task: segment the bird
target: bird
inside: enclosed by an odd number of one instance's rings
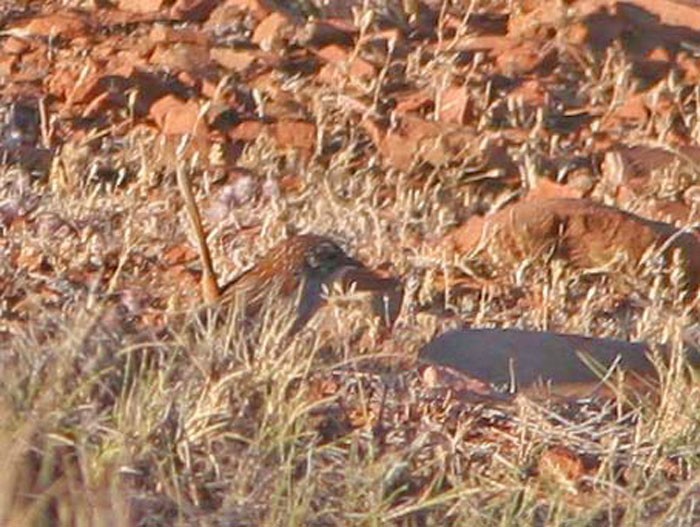
[[[178,185],[196,238],[203,270],[201,281],[202,296],[206,304],[229,305],[233,304],[245,306],[245,315],[255,315],[271,295],[278,295],[279,299],[290,300],[295,303],[296,318],[290,330],[295,333],[305,326],[324,303],[324,291],[337,282],[347,288],[354,284],[361,290],[373,292],[372,310],[387,325],[391,325],[398,315],[403,297],[403,290],[400,280],[382,277],[348,254],[331,238],[316,234],[302,234],[294,235],[276,244],[253,266],[223,286],[219,287],[198,208],[195,201],[187,175],[180,167],[177,171]]]
[[[275,294],[284,299],[292,299],[296,304],[296,318],[291,331],[296,332],[308,322],[323,303],[324,288],[328,288],[349,269],[364,269],[363,264],[351,257],[335,242],[327,237],[314,234],[300,234],[287,238],[274,246],[251,268],[232,280],[221,288],[219,304],[226,305],[241,301],[246,307],[246,313],[251,314],[258,312],[270,294]]]

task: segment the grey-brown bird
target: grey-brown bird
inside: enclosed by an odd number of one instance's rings
[[[292,330],[297,331],[306,324],[322,304],[324,287],[329,287],[347,270],[352,269],[359,270],[365,268],[362,264],[349,256],[334,241],[320,235],[307,234],[293,236],[275,245],[251,268],[227,284],[222,288],[219,300],[220,304],[229,304],[235,302],[243,302],[247,313],[252,314],[258,311],[269,294],[277,294],[281,299],[296,301],[296,318]]]
[[[296,318],[291,331],[296,332],[308,322],[324,302],[324,289],[338,283],[346,289],[354,284],[357,290],[373,292],[372,309],[386,325],[391,325],[398,315],[401,305],[403,290],[399,280],[381,277],[350,256],[337,244],[327,237],[311,234],[295,235],[275,245],[251,268],[221,288],[218,285],[200,216],[188,181],[183,171],[178,171],[178,181],[197,240],[203,269],[202,280],[202,294],[206,303],[227,304],[237,302],[244,305],[247,314],[255,314],[269,295],[274,294],[285,300],[295,301]]]

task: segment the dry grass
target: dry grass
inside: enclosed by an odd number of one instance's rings
[[[314,91],[316,121],[323,144],[306,166],[263,136],[247,147],[240,163],[273,184],[291,172],[301,176],[300,193],[257,199],[233,209],[209,231],[216,266],[224,278],[238,272],[292,229],[332,235],[370,266],[390,261],[409,289],[392,347],[376,342],[374,322],[344,299],[336,299],[313,326],[294,339],[284,336],[288,317],[272,304],[252,327],[234,308],[220,325],[198,312],[193,268],[171,274],[162,259],[168,247],[191,245],[170,162],[158,138],[137,132],[118,142],[100,163],[124,168],[125,179],[89,177],[94,157],[76,148],[63,148],[49,173],[37,178],[12,165],[0,169],[0,201],[28,207],[27,219],[5,230],[0,267],[0,452],[0,526],[298,525],[473,525],[477,526],[698,525],[699,455],[700,435],[699,386],[678,360],[666,373],[658,399],[639,402],[543,404],[522,400],[508,410],[442,403],[427,410],[398,389],[385,399],[386,415],[376,414],[377,387],[363,384],[362,360],[384,350],[399,359],[382,366],[383,378],[394,379],[434,333],[467,320],[478,326],[510,326],[643,340],[681,348],[681,330],[698,322],[697,309],[670,286],[645,275],[623,278],[604,272],[581,275],[556,262],[527,262],[507,277],[508,287],[461,295],[453,280],[476,269],[437,250],[434,242],[465,217],[469,205],[507,202],[514,191],[497,179],[472,180],[479,153],[439,169],[417,165],[406,173],[383,169],[363,129],[340,89],[315,86],[310,79],[289,78],[289,87],[300,94]],[[596,105],[612,106],[632,88],[619,75],[630,68],[623,55],[570,57],[564,49],[561,56]],[[493,88],[476,81],[468,84],[481,134],[506,126],[538,128],[543,118],[512,99],[500,100],[486,93]],[[427,60],[419,49],[406,56],[404,75],[413,85],[438,90],[451,82],[451,64],[460,57],[448,45]],[[522,168],[522,189],[541,174],[540,159],[586,152],[590,145],[548,141],[535,135],[512,155]],[[541,456],[556,445],[598,460],[596,466],[569,478],[561,468],[543,469]],[[180,156],[194,176],[205,212],[215,204],[217,175]],[[643,129],[629,132],[645,141],[663,141],[668,116],[658,115]],[[350,379],[335,395],[319,395],[315,382],[342,370]],[[697,113],[688,107],[683,114],[693,137],[698,137]],[[660,89],[678,100],[681,87],[670,80]],[[366,95],[372,101],[387,85],[369,83]],[[20,253],[23,266],[10,266],[10,255]],[[259,225],[258,234],[246,235],[244,225]]]

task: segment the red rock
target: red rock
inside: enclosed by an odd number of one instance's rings
[[[118,28],[130,24],[145,24],[165,21],[172,18],[163,13],[142,13],[117,9],[95,9],[93,12],[95,17],[99,22],[101,27],[107,29]],[[113,3],[118,0],[113,0]]]
[[[24,55],[21,64],[17,64],[17,70],[13,77],[13,81],[18,82],[31,82],[44,81],[48,78],[49,73],[52,69],[52,65],[49,60],[46,53],[42,50],[38,49]]]
[[[166,95],[153,104],[150,111],[151,116],[159,127],[163,134],[168,135],[191,134],[195,136],[205,136],[207,131],[205,121],[199,118],[200,107],[195,101],[183,101],[172,95]]]
[[[469,114],[470,100],[466,88],[461,87],[451,87],[444,91],[441,95],[438,120],[445,122],[449,122],[459,124],[466,124]]]
[[[45,265],[45,254],[38,248],[31,245],[22,246],[16,264],[18,268],[27,271],[37,271]]]
[[[544,106],[547,104],[547,99],[551,90],[546,87],[542,79],[536,78],[525,80],[508,94],[512,97],[522,101],[525,104],[533,107]]]
[[[225,68],[232,71],[243,72],[248,70],[256,64],[263,63],[267,65],[273,65],[276,61],[276,56],[263,52],[255,50],[237,50],[230,48],[213,48],[210,53],[211,58],[220,65]]]
[[[240,123],[228,132],[230,139],[246,142],[255,141],[261,134],[266,134],[276,142],[278,149],[297,149],[306,157],[314,152],[316,141],[316,128],[314,124],[303,120],[283,119],[275,123],[269,124],[258,121],[245,121]]]
[[[624,272],[638,273],[640,263],[650,251],[659,251],[668,262],[674,252],[679,251],[682,257],[682,266],[689,290],[695,290],[700,284],[700,240],[690,233],[678,229],[671,224],[658,222],[586,199],[542,199],[512,204],[486,217],[485,223],[480,226],[468,221],[448,236],[447,243],[461,254],[478,254],[495,268],[502,265],[507,267],[537,255],[554,254],[578,268],[600,268],[606,266]]]
[[[188,28],[180,28],[176,29],[162,24],[157,24],[153,26],[149,36],[150,41],[155,44],[165,44],[180,43],[193,44],[199,46],[209,46],[209,40],[207,35],[200,31]]]
[[[652,201],[645,209],[645,215],[648,209],[648,216],[658,220],[673,223],[680,222],[685,224],[691,219],[692,207],[686,204],[675,201]]]
[[[202,21],[207,19],[220,2],[220,0],[177,0],[170,11],[176,18],[191,21]]]
[[[362,125],[366,132],[369,136],[377,148],[379,148],[383,140],[386,135],[386,130],[374,121],[368,118],[362,119]]]
[[[284,40],[290,36],[293,30],[292,22],[285,16],[278,12],[273,12],[259,23],[252,36],[251,41],[265,51],[270,51],[278,48],[282,45]]]
[[[524,200],[540,200],[552,198],[581,198],[584,193],[580,190],[567,185],[555,182],[550,179],[545,177],[538,178],[536,186],[529,191]]]
[[[120,9],[138,13],[152,13],[161,10],[165,4],[165,0],[118,0],[118,5]]]
[[[590,37],[590,32],[588,27],[586,24],[579,22],[572,24],[566,28],[566,37],[568,42],[575,45],[582,46],[587,42]]]
[[[8,54],[15,55],[22,55],[31,48],[30,44],[27,40],[11,36],[4,41],[3,47],[3,51]]]
[[[47,79],[46,87],[48,92],[59,98],[67,98],[67,95],[75,90],[76,85],[78,78],[78,73],[72,69],[64,68],[59,68],[54,74]]]
[[[515,76],[530,73],[541,67],[546,62],[555,57],[557,51],[543,52],[542,44],[536,41],[533,40],[524,42],[520,45],[500,52],[496,58],[496,65],[503,74],[510,76]]]
[[[297,120],[284,120],[274,124],[274,136],[279,147],[282,148],[295,148],[307,151],[309,153],[313,152],[316,142],[316,128],[313,123]]]
[[[696,31],[700,30],[700,12],[697,7],[696,3],[673,0],[633,0],[632,4],[658,17],[660,22],[667,25],[674,26],[686,27]],[[646,23],[648,15],[644,13],[642,22]]]
[[[465,51],[485,51],[495,55],[507,49],[511,48],[514,44],[512,40],[506,36],[496,35],[479,35],[465,38],[460,47]]]
[[[590,0],[575,2],[571,6],[563,4],[556,0],[539,0],[533,4],[529,10],[524,10],[522,15],[509,17],[508,26],[508,35],[514,38],[522,38],[531,37],[541,31],[542,27],[555,27],[566,14],[566,10],[569,10],[569,17],[579,19],[591,15],[597,11],[606,10],[614,0]]]
[[[347,45],[352,45],[354,42],[354,38],[358,32],[356,27],[348,21],[335,19],[325,20],[314,19],[309,21],[298,33],[297,40],[301,45],[316,47],[321,47],[332,44]]]
[[[265,128],[264,122],[256,121],[243,121],[236,126],[228,133],[232,140],[238,140],[246,142],[252,142],[262,133]]]
[[[456,392],[474,392],[478,394],[497,396],[498,394],[493,390],[489,384],[481,380],[469,376],[465,373],[449,367],[438,365],[421,365],[418,369],[423,383],[430,388],[449,387]]]
[[[264,0],[226,0],[212,11],[205,25],[205,29],[214,30],[232,25],[236,22],[243,16],[250,14],[255,20],[259,21],[265,18],[271,11],[265,4]]]
[[[400,56],[405,56],[410,50],[406,45],[406,41],[402,31],[397,28],[390,28],[371,32],[365,35],[359,44],[366,56],[371,58],[376,63],[382,63],[386,62],[390,49],[394,53]]]
[[[16,57],[6,54],[0,53],[0,77],[7,77],[11,75],[16,61]]]
[[[101,109],[106,102],[115,107],[126,107],[130,102],[128,93],[133,93],[137,96],[130,101],[134,104],[134,112],[139,116],[147,114],[154,101],[169,93],[170,89],[162,80],[155,75],[138,68],[129,65],[109,70],[97,70],[99,66],[95,65],[96,73],[86,78],[84,83],[74,84],[74,88],[68,91],[67,99],[71,104],[89,103],[99,97],[103,99],[99,106]],[[106,98],[102,97],[105,93],[110,95]]]
[[[327,62],[334,63],[342,63],[347,62],[350,58],[350,52],[347,48],[337,45],[333,44],[325,47],[318,51],[318,56]]]
[[[350,52],[344,48],[335,44],[322,48],[317,54],[323,59],[328,62],[321,70],[317,76],[318,80],[331,84],[337,82],[345,76],[360,79],[368,80],[376,77],[377,72],[374,66],[360,57],[355,57],[350,63],[351,57]]]
[[[171,45],[160,45],[156,47],[151,58],[151,63],[157,65],[178,71],[201,71],[210,65],[210,59],[209,52],[206,46],[182,43],[178,43]]]
[[[414,91],[413,90],[407,93],[396,97],[397,98],[395,110],[399,113],[430,111],[434,108],[434,98],[425,90]]]
[[[181,244],[170,247],[163,254],[163,261],[169,266],[186,263],[195,260],[198,256],[196,251],[188,244]]]
[[[104,116],[108,111],[125,106],[125,101],[120,98],[119,96],[109,92],[103,92],[91,100],[85,107],[81,113],[82,118],[92,118]]]
[[[543,453],[538,463],[538,471],[540,475],[558,480],[562,479],[570,481],[572,483],[576,483],[590,471],[586,469],[582,458],[570,449],[562,446],[558,446],[549,448]]]
[[[672,58],[669,53],[669,52],[666,48],[659,46],[650,51],[647,55],[648,60],[667,62],[671,62]]]
[[[625,98],[623,103],[618,106],[608,115],[606,120],[609,125],[613,125],[616,121],[628,121],[642,123],[648,119],[649,113],[645,100],[645,94],[634,94]]]
[[[427,162],[434,166],[443,166],[454,160],[459,158],[461,152],[469,151],[475,148],[475,136],[473,132],[466,128],[433,121],[428,121],[414,116],[405,116],[398,127],[386,133],[368,126],[369,120],[363,123],[375,142],[386,163],[401,170],[409,170],[414,162]]]
[[[56,36],[68,39],[76,38],[90,33],[90,25],[85,17],[69,11],[50,14],[35,16],[26,23],[21,22],[13,27],[20,30],[27,35],[46,37]]]

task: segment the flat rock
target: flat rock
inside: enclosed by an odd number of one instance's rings
[[[598,391],[605,391],[606,377],[614,387],[617,381],[617,375],[607,375],[618,367],[626,373],[625,385],[640,387],[652,383],[656,376],[656,367],[649,354],[651,349],[645,344],[612,339],[587,337],[579,335],[509,329],[463,329],[449,331],[435,338],[423,347],[419,357],[422,362],[446,366],[500,388],[508,388],[512,391],[539,392],[544,391],[557,395],[588,395]],[[700,354],[694,351],[687,356],[695,367],[700,365]]]

